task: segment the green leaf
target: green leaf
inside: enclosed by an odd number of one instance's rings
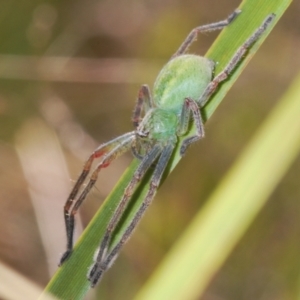
[[[58,271],[46,288],[47,291],[53,294],[60,299],[83,299],[89,288],[89,282],[86,277],[88,268],[91,266],[94,253],[105,231],[105,229],[119,201],[139,162],[134,160],[99,210],[82,235],[77,244],[71,257]],[[278,16],[268,30],[268,33],[281,16],[292,0],[251,0],[243,2],[241,6],[242,12],[234,22],[227,28],[223,31],[208,52],[207,56],[217,62],[216,75],[226,65],[236,50],[255,30],[262,22],[268,14],[274,13]],[[242,71],[245,66],[266,37],[267,32],[251,49],[243,61],[234,72],[227,81],[223,84],[203,110],[203,115],[208,119],[216,108]],[[151,174],[147,174],[132,197],[131,202],[122,219],[113,237],[112,246],[116,243],[137,210],[142,201],[144,196],[148,189]],[[177,148],[176,153],[172,158],[167,171],[165,177],[172,171],[181,158]],[[167,297],[160,297],[156,293],[156,297],[148,298],[147,299],[171,299]],[[175,266],[175,271],[179,266]],[[139,299],[146,299],[142,297]]]

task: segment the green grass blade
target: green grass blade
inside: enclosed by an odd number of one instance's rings
[[[207,286],[209,282],[253,220],[300,151],[300,74],[287,93],[273,110],[253,139],[208,201],[204,208],[199,212],[181,238],[176,244],[157,270],[135,299],[137,300],[164,299],[180,300],[197,299]]]
[[[104,233],[107,224],[126,186],[130,180],[134,171],[138,165],[138,161],[134,160],[88,226],[76,245],[73,255],[58,271],[47,286],[46,290],[61,299],[83,299],[89,288],[89,283],[86,278],[87,271],[92,262],[93,255]],[[207,56],[218,62],[216,73],[218,73],[227,63],[240,44],[242,44],[249,36],[261,23],[266,16],[272,12],[276,13],[277,17],[271,27],[273,27],[292,0],[250,0],[243,2],[241,7],[243,11],[235,22],[225,29],[216,41],[209,51]],[[247,56],[227,82],[222,86],[204,109],[203,112],[207,120],[216,108],[242,71],[242,70],[261,44],[267,35],[266,33],[252,48]],[[143,198],[148,187],[149,179],[151,174],[148,174],[142,182],[133,197],[129,208],[127,209],[113,238],[113,245],[117,242],[125,228],[132,218]],[[167,173],[171,171],[181,159],[177,151],[172,160]]]

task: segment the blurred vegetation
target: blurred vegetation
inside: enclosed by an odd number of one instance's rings
[[[96,145],[131,129],[130,118],[139,84],[146,83],[152,84],[156,74],[192,27],[223,18],[239,5],[239,1],[139,1],[123,2],[104,1],[7,1],[2,3],[0,15],[0,138],[0,177],[0,259],[41,286],[45,286],[54,270],[65,245],[62,208],[72,182],[80,171],[83,161]],[[206,126],[206,138],[192,148],[162,187],[148,213],[113,267],[106,275],[97,291],[88,296],[93,300],[95,293],[105,299],[130,299],[144,282],[214,188],[297,73],[300,65],[299,51],[300,41],[299,13],[300,5],[295,1],[286,13]],[[221,270],[215,277],[202,299],[277,299],[296,299],[299,276],[300,224],[299,185],[300,163],[298,159],[270,198],[268,203]],[[129,155],[118,160],[102,174],[97,187],[81,210],[82,225],[86,225],[131,159]],[[203,54],[217,35],[213,33],[201,36],[190,51]]]

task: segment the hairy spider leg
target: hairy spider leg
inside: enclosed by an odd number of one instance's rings
[[[106,143],[99,146],[88,159],[84,165],[83,170],[73,188],[65,204],[64,209],[64,215],[66,228],[67,238],[67,249],[61,258],[59,265],[62,265],[65,260],[69,257],[72,251],[73,247],[74,221],[74,217],[80,205],[81,205],[89,191],[90,191],[97,179],[97,176],[101,169],[106,167],[115,159],[121,155],[125,152],[130,149],[130,145],[135,138],[135,132],[129,132]],[[98,157],[104,156],[102,160],[98,165],[94,171],[89,182],[78,198],[76,199],[79,190],[90,171],[93,162],[95,158],[100,158]]]
[[[122,247],[129,239],[138,223],[143,216],[148,207],[151,203],[157,190],[161,180],[163,174],[175,147],[174,141],[170,142],[162,149],[157,145],[156,156],[160,155],[159,159],[151,179],[149,189],[139,209],[132,220],[120,240],[108,255],[103,259],[98,255],[94,265],[92,267],[88,276],[91,282],[91,286],[94,287],[98,283],[101,278],[102,274],[109,268],[118,255]],[[137,178],[135,176],[128,186],[128,192],[132,191],[132,188],[136,183]],[[141,171],[146,165],[142,165],[139,171],[145,173],[146,170]],[[147,162],[148,168],[149,166],[149,162]]]
[[[150,109],[154,107],[153,101],[151,95],[148,85],[142,85],[139,91],[137,101],[135,108],[133,112],[132,120],[134,128],[135,128],[136,130],[140,123],[142,114],[142,110],[144,109],[144,113],[145,113]]]
[[[209,31],[220,30],[227,26],[235,19],[237,15],[241,13],[241,10],[235,10],[234,12],[229,15],[227,19],[213,23],[200,26],[193,29],[186,38],[177,51],[171,58],[171,59],[177,56],[184,54],[188,49],[191,44],[196,40],[198,33],[209,32]]]
[[[137,159],[142,160],[143,156],[139,154],[140,147],[139,143],[138,145],[137,143],[138,137],[138,132],[137,130],[140,123],[142,119],[142,114],[143,110],[145,115],[150,109],[154,108],[154,105],[148,85],[142,85],[138,93],[137,101],[133,112],[132,119],[133,125],[136,130],[136,138],[131,147],[132,153]]]
[[[183,135],[188,132],[188,127],[190,119],[191,111],[192,113],[194,123],[195,121],[196,130],[196,134],[183,140],[180,150],[181,157],[185,153],[188,146],[192,143],[197,141],[205,136],[204,126],[200,111],[197,102],[190,98],[185,98],[181,114],[179,126],[177,133],[179,136]]]
[[[108,248],[112,233],[116,227],[133,193],[135,188],[150,167],[155,161],[160,154],[162,150],[162,145],[156,144],[144,157],[139,166],[135,172],[130,182],[125,189],[123,196],[118,205],[112,217],[107,226],[106,231],[100,244],[99,251],[97,255],[96,262],[102,262],[107,252],[107,248]]]
[[[255,43],[266,30],[275,17],[275,14],[269,14],[258,29],[245,41],[243,45],[239,47],[225,68],[210,82],[205,90],[201,96],[197,101],[198,105],[202,108],[204,106],[216,89],[220,82],[222,82],[228,78],[229,74],[233,71],[243,58],[246,53],[251,46]]]

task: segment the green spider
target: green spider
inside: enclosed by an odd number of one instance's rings
[[[265,31],[276,16],[272,13],[264,20],[262,24],[237,50],[223,71],[213,78],[214,62],[204,57],[189,54],[185,54],[188,48],[196,38],[198,33],[222,29],[231,23],[241,11],[236,9],[226,20],[194,28],[190,33],[168,63],[164,67],[159,74],[155,82],[152,97],[148,86],[144,85],[140,88],[132,119],[135,130],[120,136],[99,146],[91,155],[85,164],[83,170],[71,192],[64,207],[64,214],[67,236],[67,248],[60,261],[60,266],[71,255],[73,247],[74,217],[82,203],[96,182],[100,170],[106,167],[115,159],[129,150],[141,161],[125,191],[107,227],[98,251],[95,256],[94,263],[87,275],[92,287],[98,283],[104,273],[111,265],[118,255],[122,247],[127,241],[148,207],[151,203],[160,183],[161,178],[177,143],[179,137],[187,133],[191,115],[196,127],[196,134],[183,140],[180,149],[180,154],[184,155],[189,145],[204,137],[204,127],[201,114],[199,109],[205,105],[220,83],[224,81],[240,62],[248,50]],[[141,205],[120,239],[113,249],[108,249],[112,235],[136,187],[148,170],[155,162],[155,168],[150,183],[149,189]],[[101,161],[94,170],[89,181],[77,198],[78,193],[91,169],[93,160],[102,156]]]

